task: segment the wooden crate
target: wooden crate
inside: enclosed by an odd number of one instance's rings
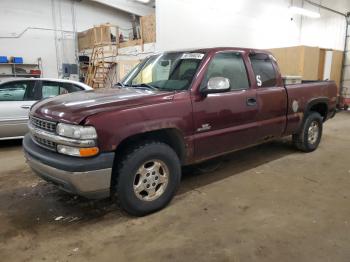
[[[117,26],[109,24],[102,24],[98,26],[96,26],[85,31],[81,32],[78,33],[78,47],[79,51],[85,50],[88,49],[92,49],[95,45],[99,44],[103,44],[118,43],[119,36],[118,31],[119,31]]]
[[[140,18],[141,33],[141,37],[143,41],[143,43],[149,43],[156,42],[156,19],[154,14],[152,15],[144,16]]]
[[[81,32],[78,33],[78,47],[79,51],[92,48],[92,41],[91,36],[92,38],[92,32],[90,28],[89,30],[88,30]]]

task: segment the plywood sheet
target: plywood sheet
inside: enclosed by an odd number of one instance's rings
[[[330,79],[335,81],[337,85],[338,89],[338,94],[339,92],[339,88],[341,80],[341,74],[343,58],[343,53],[342,51],[334,50],[333,53],[333,57],[332,61],[331,70]]]
[[[303,80],[317,80],[318,78],[319,54],[320,50],[318,47],[298,46],[292,47],[269,49],[276,58],[280,68],[282,75],[287,76],[285,75],[301,76]]]
[[[149,43],[156,42],[156,22],[155,15],[151,15],[147,16],[144,16],[140,18],[141,30],[141,37],[144,43]]]
[[[318,80],[323,80],[324,71],[325,57],[326,53],[326,49],[320,49],[319,58],[318,76]]]
[[[302,76],[303,72],[302,71],[303,56],[302,58],[303,50],[304,49],[300,46],[294,46],[296,47],[292,47],[280,48],[270,49],[269,51],[273,54],[277,61],[282,75],[285,75]]]
[[[313,47],[303,46],[303,60],[304,58],[302,71],[303,73],[303,79],[308,80],[317,80],[318,78],[319,57],[320,49],[317,47]]]

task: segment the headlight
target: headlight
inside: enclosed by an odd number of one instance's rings
[[[80,139],[95,139],[97,138],[97,134],[95,128],[91,126],[69,125],[71,124],[69,124],[59,123],[56,128],[56,131],[58,135],[71,138]]]

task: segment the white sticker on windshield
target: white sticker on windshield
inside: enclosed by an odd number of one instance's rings
[[[181,59],[197,59],[201,60],[204,56],[204,54],[200,53],[186,53],[182,55]]]

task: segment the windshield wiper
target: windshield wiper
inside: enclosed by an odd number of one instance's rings
[[[124,88],[125,86],[122,82],[118,82],[114,85],[117,85]]]
[[[160,89],[156,87],[145,83],[140,83],[142,84],[132,85],[130,86],[137,89],[138,88],[146,88],[152,90],[156,90]]]

